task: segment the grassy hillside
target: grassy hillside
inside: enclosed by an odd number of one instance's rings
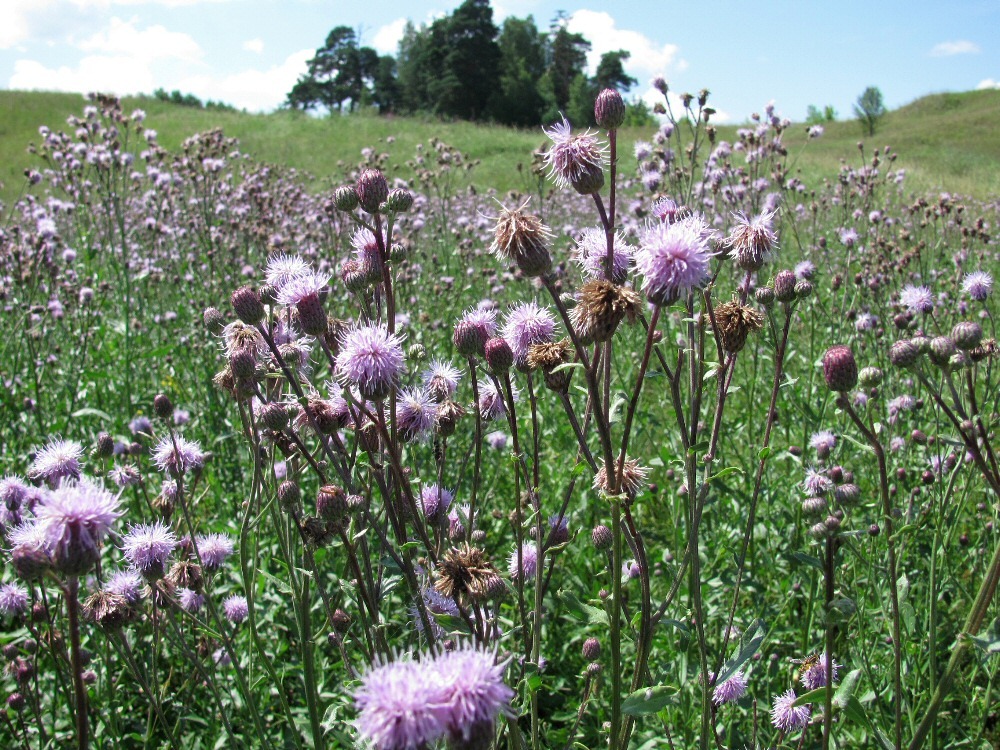
[[[192,109],[149,99],[127,101],[127,108],[140,107],[148,112],[148,126],[158,131],[160,143],[171,150],[193,133],[217,126],[241,141],[244,151],[263,161],[291,166],[320,178],[341,172],[338,163],[356,163],[362,148],[373,147],[390,152],[396,168],[405,172],[404,162],[414,155],[415,145],[437,137],[480,162],[474,177],[478,186],[493,186],[502,191],[526,187],[524,172],[519,172],[518,165],[526,167],[529,153],[545,141],[541,133],[465,123],[446,123],[416,118],[380,118],[371,116],[319,119],[288,111],[265,115]],[[1000,116],[1000,90],[926,96],[888,115],[870,146],[890,145],[899,155],[898,165],[908,170],[908,189],[920,192],[948,191],[986,199],[1000,195],[1000,130],[993,126]],[[23,169],[33,162],[25,147],[38,139],[38,125],[62,128],[68,115],[80,112],[85,101],[76,94],[0,91],[0,201],[16,198],[23,184]],[[842,160],[858,163],[857,143],[862,134],[856,122],[829,123],[824,137],[806,144],[804,128],[796,127],[785,136],[791,157],[807,184],[835,175]],[[632,142],[650,137],[645,130],[623,132],[621,139],[625,170],[629,168]],[[720,138],[732,140],[737,126],[720,127]]]

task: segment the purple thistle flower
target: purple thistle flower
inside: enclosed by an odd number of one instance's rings
[[[430,745],[446,732],[442,708],[438,703],[439,681],[426,664],[413,661],[410,656],[396,661],[371,668],[362,678],[361,684],[353,694],[358,713],[355,725],[363,741],[380,750],[414,750]]]
[[[485,435],[485,440],[490,447],[495,450],[502,450],[506,448],[508,441],[508,435],[502,431],[494,431]]]
[[[589,227],[582,230],[577,246],[575,260],[580,266],[585,277],[591,279],[606,279],[605,267],[607,256],[607,239],[603,230],[595,227]],[[613,242],[613,281],[620,284],[625,281],[629,269],[633,261],[634,249],[627,245],[621,232],[615,232]]]
[[[834,490],[834,483],[824,474],[810,467],[806,472],[806,476],[802,484],[806,492],[811,496],[822,496],[831,492]]]
[[[777,239],[772,225],[775,210],[765,210],[751,219],[741,212],[734,214],[736,222],[729,236],[724,240],[724,244],[732,250],[737,265],[746,270],[752,271],[761,268],[770,258],[776,245]]]
[[[19,510],[24,502],[29,489],[28,485],[20,478],[16,476],[7,476],[0,479],[0,504],[4,505],[8,510],[15,511]]]
[[[793,689],[789,689],[787,692],[775,698],[771,711],[771,719],[774,726],[784,732],[788,732],[803,728],[808,725],[811,714],[809,704],[797,707],[793,705],[796,699],[796,695]]]
[[[110,576],[104,586],[104,590],[121,596],[130,604],[136,604],[142,599],[144,583],[140,575],[135,570],[119,570]]]
[[[803,260],[794,267],[795,278],[808,280],[813,278],[816,272],[815,264],[808,260]]]
[[[35,508],[35,523],[44,538],[44,547],[57,570],[67,575],[80,575],[88,571],[98,561],[99,547],[114,521],[122,515],[119,499],[92,480],[84,478],[77,482],[64,483],[47,495],[42,503]]]
[[[329,276],[311,271],[290,279],[285,284],[279,288],[276,299],[279,304],[290,307],[298,305],[307,300],[318,300],[321,294],[329,282]]]
[[[141,477],[137,468],[129,463],[125,465],[119,466],[112,469],[107,474],[117,487],[122,488],[136,484],[140,481]]]
[[[464,312],[460,322],[469,324],[479,330],[484,341],[494,337],[497,331],[496,312],[494,309],[486,307],[476,307]]]
[[[992,291],[993,281],[992,277],[989,273],[982,271],[975,271],[967,274],[964,278],[962,284],[963,291],[976,301],[985,301]]]
[[[662,222],[669,223],[673,222],[677,216],[679,209],[677,203],[672,199],[668,197],[661,197],[654,202],[651,209],[653,216]]]
[[[75,441],[53,440],[39,450],[29,470],[29,477],[34,480],[44,480],[52,488],[58,487],[63,479],[80,479],[80,460],[83,454],[83,448],[81,444]]]
[[[853,228],[845,228],[840,231],[839,236],[840,242],[846,247],[851,248],[856,244],[859,238],[857,231]]]
[[[549,170],[549,175],[559,187],[571,186],[584,193],[596,192],[591,189],[595,184],[598,190],[603,184],[603,170],[606,160],[605,147],[592,132],[586,131],[573,135],[570,122],[563,116],[561,121],[542,131],[553,141],[553,145],[545,153],[544,160]]]
[[[180,408],[175,408],[172,415],[174,426],[182,426],[186,424],[190,421],[190,411]]]
[[[910,312],[917,313],[928,313],[932,311],[934,307],[934,299],[931,290],[925,286],[906,285],[901,291],[899,297],[900,304],[907,308]]]
[[[298,255],[291,255],[279,254],[268,259],[265,270],[265,283],[272,285],[279,293],[284,286],[294,279],[304,276],[312,272],[311,266]]]
[[[498,715],[508,710],[514,691],[506,685],[503,679],[505,664],[497,664],[493,654],[471,646],[466,646],[453,651],[445,652],[434,661],[432,672],[439,687],[437,692],[436,701],[440,707],[440,717],[451,740],[469,741],[473,733],[485,726],[491,728]]]
[[[435,639],[439,639],[447,636],[447,632],[437,621],[434,615],[445,615],[455,617],[460,615],[459,609],[454,599],[444,596],[431,586],[424,586],[421,591],[424,604],[429,616],[431,629]],[[417,607],[414,603],[410,611],[419,633],[423,634],[424,630],[423,619],[420,615]]]
[[[648,158],[652,153],[652,146],[649,142],[641,141],[636,141],[634,145],[634,153],[635,157],[638,161],[642,161]]]
[[[538,565],[537,547],[535,541],[529,541],[522,544],[520,550],[520,561],[517,549],[512,552],[509,558],[509,570],[512,579],[526,581],[533,580],[536,574]]]
[[[454,367],[451,363],[436,359],[431,361],[430,365],[422,374],[422,380],[425,387],[435,396],[441,396],[440,400],[444,400],[454,395],[457,390],[461,375],[461,371]]]
[[[715,685],[712,699],[716,706],[720,706],[727,703],[734,703],[740,700],[746,692],[748,683],[742,670],[739,670],[723,682]]]
[[[427,439],[432,434],[437,422],[438,405],[426,390],[414,388],[405,390],[399,395],[396,416],[396,424],[404,441]]]
[[[832,670],[827,669],[827,663],[826,654],[822,653],[816,661],[809,666],[801,675],[801,681],[804,687],[808,690],[812,690],[823,687],[827,684],[827,674],[831,677],[832,681],[836,681],[841,665],[834,660],[832,666]]]
[[[502,328],[502,336],[510,345],[516,365],[523,366],[531,345],[553,341],[556,325],[555,319],[549,310],[540,306],[533,301],[516,305],[507,312]]]
[[[826,430],[815,432],[810,438],[809,443],[810,447],[816,451],[819,458],[824,459],[828,457],[835,446],[837,438],[835,434]]]
[[[153,435],[153,425],[151,419],[144,415],[138,415],[129,422],[129,430],[134,435]]]
[[[442,517],[446,514],[454,498],[453,492],[440,487],[436,484],[430,484],[424,486],[421,491],[420,498],[420,504],[425,517],[429,521],[433,522]]]
[[[870,313],[865,312],[858,315],[855,321],[855,329],[859,332],[866,332],[874,329],[878,322],[878,318]]]
[[[165,562],[178,543],[177,538],[167,524],[161,521],[152,524],[133,525],[123,539],[122,551],[127,561],[142,574],[162,575]]]
[[[234,594],[223,601],[223,611],[226,618],[231,622],[235,624],[242,623],[249,615],[248,603],[245,596]]]
[[[636,254],[636,268],[644,278],[643,291],[652,303],[660,305],[670,304],[683,294],[700,287],[709,279],[709,264],[711,253],[707,239],[697,224],[688,220],[674,223],[656,223],[649,225],[641,231],[639,249]]]
[[[208,571],[217,570],[234,551],[234,543],[227,535],[214,533],[196,537],[195,544],[203,566]]]
[[[225,667],[232,665],[232,659],[231,657],[224,647],[220,647],[213,652],[213,660],[216,665]]]
[[[449,535],[453,538],[458,538],[465,535],[465,524],[470,522],[471,504],[463,504],[455,508],[448,513],[449,529]]]
[[[18,584],[14,583],[0,585],[0,615],[4,615],[13,616],[22,614],[28,610],[29,599],[27,590]]]
[[[402,349],[402,338],[389,332],[385,326],[374,324],[355,326],[343,335],[340,342],[341,350],[336,357],[336,367],[338,374],[350,383],[357,386],[365,399],[380,400],[386,397],[398,381],[404,366],[404,357]]]
[[[179,588],[177,592],[178,603],[183,610],[189,613],[197,613],[204,605],[205,601],[205,597],[192,589],[184,588]]]
[[[505,417],[507,410],[504,398],[493,383],[490,382],[480,385],[480,395],[478,406],[482,418],[487,421],[499,420]],[[511,384],[512,397],[516,403],[519,393],[515,386]]]
[[[159,469],[174,477],[180,477],[189,471],[198,472],[204,467],[205,455],[197,443],[186,439],[180,436],[173,436],[168,434],[159,441],[153,451],[153,461]]]

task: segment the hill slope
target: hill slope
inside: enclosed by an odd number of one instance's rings
[[[149,99],[128,99],[126,110],[139,107],[147,111],[147,126],[158,131],[160,144],[174,150],[187,136],[216,126],[240,140],[243,150],[262,161],[294,167],[319,178],[340,174],[343,164],[357,163],[362,147],[389,150],[398,169],[414,155],[416,145],[438,138],[481,162],[473,177],[478,186],[492,186],[501,191],[527,188],[529,154],[545,140],[540,132],[411,118],[381,118],[366,115],[317,119],[291,111],[264,115],[197,109]],[[896,166],[906,168],[908,190],[920,192],[945,191],[987,199],[1000,195],[1000,110],[1000,90],[929,95],[887,115],[870,146],[890,145],[900,156]],[[25,147],[38,139],[38,127],[44,124],[54,129],[65,127],[66,117],[80,112],[86,102],[79,95],[37,92],[0,91],[0,201],[14,200],[23,188],[23,170],[34,163]],[[842,160],[858,164],[860,129],[855,121],[828,123],[824,137],[806,144],[804,128],[796,126],[785,137],[790,152],[808,185],[825,177],[833,178]],[[623,170],[632,169],[631,145],[637,139],[648,139],[652,133],[645,130],[623,132],[620,139]],[[721,126],[719,139],[733,140],[736,126]]]

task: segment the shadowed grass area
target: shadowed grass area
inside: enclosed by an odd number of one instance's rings
[[[446,123],[427,118],[403,117],[384,118],[368,114],[317,119],[297,112],[281,111],[265,115],[185,107],[152,99],[126,99],[126,111],[139,107],[147,111],[149,127],[157,129],[161,145],[173,151],[191,134],[217,127],[241,142],[242,149],[260,160],[305,171],[319,179],[338,175],[347,167],[359,161],[362,148],[371,147],[390,152],[389,173],[407,177],[412,173],[404,164],[415,156],[417,144],[438,138],[478,161],[474,181],[479,188],[494,187],[500,192],[532,189],[528,154],[547,140],[541,132],[459,122]],[[805,126],[792,126],[784,140],[801,178],[809,185],[834,174],[843,161],[857,166],[861,161],[857,143],[864,140],[866,152],[888,145],[900,155],[896,166],[907,170],[907,189],[920,193],[944,191],[986,199],[1000,195],[1000,130],[994,126],[1000,116],[1000,90],[929,95],[887,115],[873,139],[865,137],[856,121],[826,123],[824,136],[806,145]],[[23,184],[23,170],[33,162],[25,148],[38,140],[38,127],[44,124],[54,129],[64,127],[67,116],[81,112],[83,101],[79,95],[38,92],[0,91],[0,198],[7,203],[18,196]],[[622,131],[619,150],[623,172],[629,174],[634,164],[632,144],[651,135],[646,128]],[[735,140],[736,125],[719,126],[718,140]]]

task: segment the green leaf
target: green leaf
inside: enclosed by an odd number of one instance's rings
[[[758,453],[758,460],[762,461],[767,459],[771,454],[772,450],[770,446],[762,447]]]
[[[860,668],[851,671],[843,677],[841,683],[837,688],[833,700],[834,704],[840,708],[845,709],[852,698],[861,678],[862,671]]]
[[[724,478],[733,474],[742,474],[744,473],[742,469],[737,467],[726,467],[710,477],[709,482]]]
[[[112,419],[110,415],[103,411],[95,408],[82,408],[70,414],[73,419],[89,416],[94,416],[105,422],[110,422]]]
[[[631,716],[638,716],[656,713],[672,702],[677,690],[675,686],[662,685],[637,690],[627,697],[622,705],[622,712]]]
[[[581,602],[572,592],[564,591],[558,593],[558,599],[569,609],[569,614],[580,621],[609,627],[610,625],[607,614],[604,610],[598,608]]]
[[[825,703],[825,697],[826,689],[825,686],[810,691],[797,697],[792,706],[801,706],[806,704],[821,703]]]
[[[974,645],[985,653],[990,654],[1000,653],[1000,616],[992,622],[992,623],[982,637],[974,636],[967,636]]]
[[[263,570],[258,570],[259,574],[266,580],[277,586],[282,593],[290,595],[293,593],[290,585],[286,582]]]
[[[734,675],[744,664],[750,660],[759,649],[767,634],[767,627],[762,619],[758,619],[741,635],[739,648],[736,654],[724,664],[720,672],[716,677],[715,684],[721,684]]]
[[[803,564],[816,568],[818,570],[822,571],[824,568],[823,562],[817,557],[801,552],[795,552],[788,556],[792,559]]]

